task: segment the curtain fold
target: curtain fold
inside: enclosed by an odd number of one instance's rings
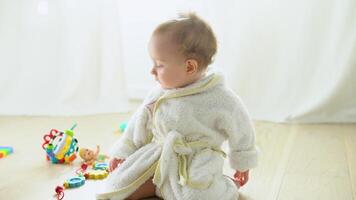
[[[274,1],[278,6],[278,10],[272,4],[254,4],[250,10],[254,10],[254,14],[249,14],[241,16],[244,26],[238,29],[239,41],[237,45],[236,65],[233,73],[228,73],[234,89],[242,96],[255,119],[283,122],[356,122],[356,116],[356,64],[355,60],[356,34],[356,2],[351,0],[339,1],[331,0],[325,1],[313,0],[296,2],[286,1]]]
[[[0,115],[79,115],[103,113],[124,112],[129,111],[125,77],[123,73],[122,56],[118,10],[118,1],[88,1],[80,0],[76,1],[64,0],[58,1],[33,0],[29,1],[0,1],[0,67],[1,73],[0,78]]]

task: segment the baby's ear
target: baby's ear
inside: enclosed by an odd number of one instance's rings
[[[193,74],[197,72],[198,72],[198,64],[197,60],[193,59],[189,59],[185,61],[186,68],[186,72],[189,74]]]

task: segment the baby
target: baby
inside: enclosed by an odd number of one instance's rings
[[[205,22],[193,13],[181,14],[178,19],[165,22],[157,27],[153,33],[149,43],[149,52],[153,62],[151,73],[159,83],[159,87],[152,90],[130,120],[124,133],[113,147],[112,154],[113,158],[110,162],[111,175],[106,179],[106,187],[105,191],[97,195],[97,199],[140,199],[155,196],[168,200],[184,199],[191,200],[214,200],[218,199],[231,200],[239,198],[237,189],[248,181],[249,175],[249,170],[257,165],[257,154],[254,129],[246,109],[239,98],[225,84],[223,78],[220,74],[207,69],[217,49],[217,42],[211,27]],[[223,174],[223,164],[226,156],[232,168],[236,170],[233,179]],[[230,149],[227,154],[221,150],[221,144],[227,140]]]

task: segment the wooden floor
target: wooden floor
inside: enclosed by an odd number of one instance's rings
[[[356,200],[356,124],[334,124],[300,125],[280,124],[264,122],[255,122],[257,134],[257,142],[261,152],[259,168],[252,170],[250,182],[240,190],[240,199],[247,200]],[[78,159],[71,165],[56,165],[46,162],[45,153],[41,147],[43,135],[52,128],[63,130],[71,127],[75,123],[79,123],[75,133],[81,147],[93,147],[97,144],[101,146],[103,152],[108,152],[111,145],[119,136],[117,132],[119,123],[129,118],[129,113],[120,115],[101,115],[85,117],[60,117],[56,118],[42,117],[0,117],[0,146],[14,146],[14,153],[7,157],[0,159],[0,200],[32,200],[53,199],[54,189],[57,185],[61,185],[65,179],[73,177],[76,169],[81,165]],[[101,181],[88,181],[82,187],[65,191],[65,199],[94,199],[94,194],[102,186]],[[231,176],[232,172],[226,164],[225,172]]]

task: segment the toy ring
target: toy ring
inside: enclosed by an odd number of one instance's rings
[[[72,178],[68,180],[64,183],[64,187],[67,188],[74,188],[79,187],[83,185],[84,185],[85,181],[85,178],[83,177],[75,177],[73,178]]]
[[[43,138],[45,142],[42,144],[42,148],[45,149],[46,149],[46,145],[50,143],[54,140],[57,135],[59,131],[55,129],[52,129],[49,134],[44,135]]]
[[[107,163],[97,163],[94,165],[94,169],[97,170],[108,170],[109,167]]]

